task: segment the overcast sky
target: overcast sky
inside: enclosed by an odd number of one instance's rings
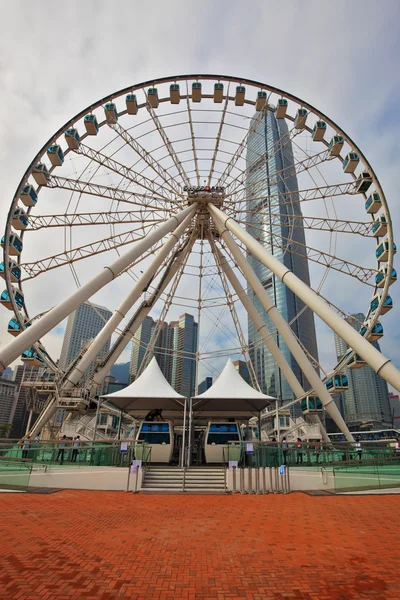
[[[72,116],[101,97],[132,84],[163,76],[186,73],[220,73],[258,80],[288,91],[312,103],[350,134],[372,164],[387,196],[397,238],[400,211],[398,189],[400,113],[399,47],[400,1],[336,0],[332,2],[316,0],[287,1],[253,0],[249,3],[227,0],[194,2],[173,0],[145,2],[70,0],[63,5],[44,0],[33,3],[1,0],[2,26],[0,62],[1,96],[0,127],[0,219],[3,224],[16,187],[27,166],[44,142]],[[395,285],[391,290],[396,308],[383,319],[386,334],[381,349],[400,366],[398,311],[400,293]],[[0,340],[3,345],[10,339],[5,330],[11,313],[1,309]],[[333,345],[333,340],[324,335],[323,344]]]

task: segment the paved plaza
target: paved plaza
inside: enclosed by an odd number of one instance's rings
[[[62,491],[52,494],[0,494],[1,518],[0,599],[78,600],[128,598],[139,600],[265,600],[350,600],[361,598],[396,600],[400,597],[400,549],[399,545],[400,499],[398,495],[372,496],[311,496],[301,493],[262,496],[170,495],[136,495],[117,492]]]

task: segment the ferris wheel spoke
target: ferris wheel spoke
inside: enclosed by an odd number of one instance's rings
[[[27,273],[28,277],[24,277],[21,281],[26,281],[40,275],[41,273],[80,261],[98,254],[113,250],[146,237],[146,234],[141,235],[137,232],[143,232],[143,225],[135,230],[131,230],[75,248],[61,252],[52,256],[41,259],[33,262],[21,263],[20,267]],[[153,248],[149,254],[152,254],[155,250]],[[151,226],[146,233],[153,229]]]
[[[218,153],[219,153],[219,148],[221,140],[222,132],[225,122],[226,114],[228,106],[229,96],[229,89],[227,94],[223,110],[221,116],[218,132],[216,138],[215,146],[211,162],[210,173],[208,179],[208,186],[212,185],[211,184],[212,178],[215,171],[215,165]]]
[[[159,119],[151,105],[147,102],[147,108],[160,135],[168,151],[170,156],[173,161],[178,172],[183,182],[186,186],[190,186],[191,183],[185,171],[182,166],[180,161],[176,153],[172,144],[169,139],[167,134]]]
[[[374,237],[372,230],[372,222],[366,222],[351,221],[329,218],[308,216],[285,213],[273,213],[271,212],[268,217],[273,225],[283,225],[290,228],[301,228],[313,230],[326,231],[338,233],[343,233],[356,234],[365,237]],[[251,215],[249,218],[237,219],[237,221],[249,227],[253,227],[263,231],[262,225],[257,226],[257,222],[252,222]],[[254,214],[253,218],[258,215]]]
[[[169,188],[157,183],[141,174],[111,158],[83,144],[81,144],[75,152],[85,156],[91,160],[122,176],[126,180],[136,184],[146,190],[151,192],[161,200],[168,202],[176,202],[175,196]]]
[[[177,184],[174,178],[161,165],[140,143],[131,136],[129,132],[124,129],[119,123],[109,125],[140,157],[148,166],[152,168],[171,189],[175,195],[180,196],[182,195],[182,190]]]
[[[98,213],[68,213],[56,215],[36,215],[30,214],[29,219],[29,228],[27,231],[46,228],[82,226],[91,225],[111,225],[129,223],[139,224],[144,222],[149,223],[159,223],[165,219],[165,214],[158,209],[141,207],[134,211],[110,211]]]
[[[201,183],[199,170],[197,153],[196,149],[194,129],[193,125],[192,112],[190,106],[188,89],[187,91],[187,95],[186,99],[188,115],[188,120],[191,137],[191,141],[193,157],[195,168],[197,183],[199,187]]]

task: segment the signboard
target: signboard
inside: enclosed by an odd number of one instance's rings
[[[133,460],[130,469],[130,473],[132,474],[136,474],[138,470],[138,468],[142,466],[142,461],[140,460]]]
[[[229,461],[229,469],[234,468],[238,468],[238,461]]]
[[[126,453],[128,450],[128,442],[121,442],[120,447],[120,452],[122,453]]]
[[[279,469],[279,473],[281,476],[285,475],[285,465],[281,465]]]
[[[253,443],[246,443],[246,453],[248,454],[252,454],[254,452],[254,448]]]

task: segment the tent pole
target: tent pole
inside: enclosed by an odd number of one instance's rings
[[[190,467],[191,463],[191,456],[192,436],[192,429],[193,425],[192,418],[192,399],[190,396],[189,401],[189,416],[188,437],[188,451],[187,466]]]
[[[184,406],[183,427],[182,439],[181,456],[180,463],[181,461],[181,468],[185,468],[185,453],[186,433],[186,424],[187,404],[187,398],[185,398]]]

